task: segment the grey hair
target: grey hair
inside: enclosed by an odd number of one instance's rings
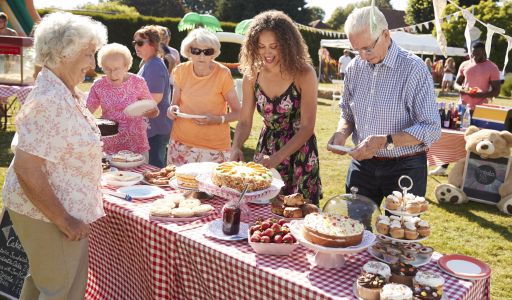
[[[106,57],[110,56],[111,55],[121,55],[124,59],[125,63],[129,69],[130,68],[131,68],[133,60],[130,50],[125,46],[121,44],[116,43],[113,43],[103,46],[98,52],[97,58],[98,62],[98,66],[103,69],[103,63]]]
[[[354,9],[350,15],[348,16],[344,26],[344,29],[347,36],[353,33],[360,33],[366,30],[370,32],[372,39],[377,39],[382,32],[384,30],[388,29],[388,24],[386,19],[382,12],[376,7],[373,7],[376,24],[376,30],[373,32],[371,32],[370,27],[370,19],[372,7],[368,6],[369,7],[358,8]]]
[[[75,15],[65,12],[55,12],[44,17],[36,28],[34,35],[35,63],[53,68],[57,67],[64,59],[70,59],[74,58],[84,49],[93,44],[97,50],[107,43],[107,28],[101,23],[87,16]]]
[[[219,40],[217,36],[211,32],[205,29],[201,28],[196,29],[192,30],[182,42],[181,45],[180,52],[182,56],[188,58],[189,60],[192,55],[189,49],[193,46],[201,48],[214,48],[213,60],[221,54],[220,49],[221,45]]]

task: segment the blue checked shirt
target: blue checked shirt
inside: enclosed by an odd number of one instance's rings
[[[341,117],[354,124],[352,138],[355,146],[371,135],[383,135],[407,132],[423,143],[413,146],[397,147],[390,151],[383,149],[378,151],[376,156],[383,157],[397,157],[426,150],[441,137],[440,118],[437,108],[432,77],[423,61],[417,56],[406,51],[392,41],[385,58],[381,63],[374,65],[357,56],[347,67],[344,83],[344,91],[341,103]]]

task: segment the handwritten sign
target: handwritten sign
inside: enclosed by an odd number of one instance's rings
[[[464,172],[463,190],[470,200],[495,205],[499,202],[501,198],[498,192],[499,187],[503,184],[508,173],[512,159],[507,158],[485,159],[482,158],[475,153],[469,152],[466,161]]]
[[[28,259],[15,232],[8,212],[4,209],[0,218],[0,290],[0,295],[6,296],[9,299],[18,299],[20,295],[24,280],[29,268]]]

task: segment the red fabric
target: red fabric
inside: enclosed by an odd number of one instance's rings
[[[427,154],[428,162],[428,166],[438,166],[454,162],[466,157],[465,143],[464,136],[464,131],[459,131],[446,129],[442,129],[442,135],[440,139],[432,145]]]

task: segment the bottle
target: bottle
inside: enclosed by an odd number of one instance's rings
[[[239,202],[232,201],[225,204],[222,210],[223,222],[222,226],[222,230],[225,235],[234,235],[238,234],[240,229],[241,215],[241,211],[240,207]]]
[[[453,107],[453,103],[449,103],[448,106],[448,110],[446,114],[446,116],[444,120],[444,128],[450,128],[451,122],[451,116]]]
[[[440,102],[439,105],[439,112],[441,123],[441,127],[444,127],[444,123],[446,118],[445,106],[445,102]]]
[[[471,114],[470,110],[469,105],[466,105],[465,111],[462,118],[461,130],[466,130],[471,124]]]
[[[450,128],[453,129],[458,129],[458,122],[460,121],[459,114],[457,107],[454,105],[453,104],[452,109],[453,109],[451,115],[451,124]]]

